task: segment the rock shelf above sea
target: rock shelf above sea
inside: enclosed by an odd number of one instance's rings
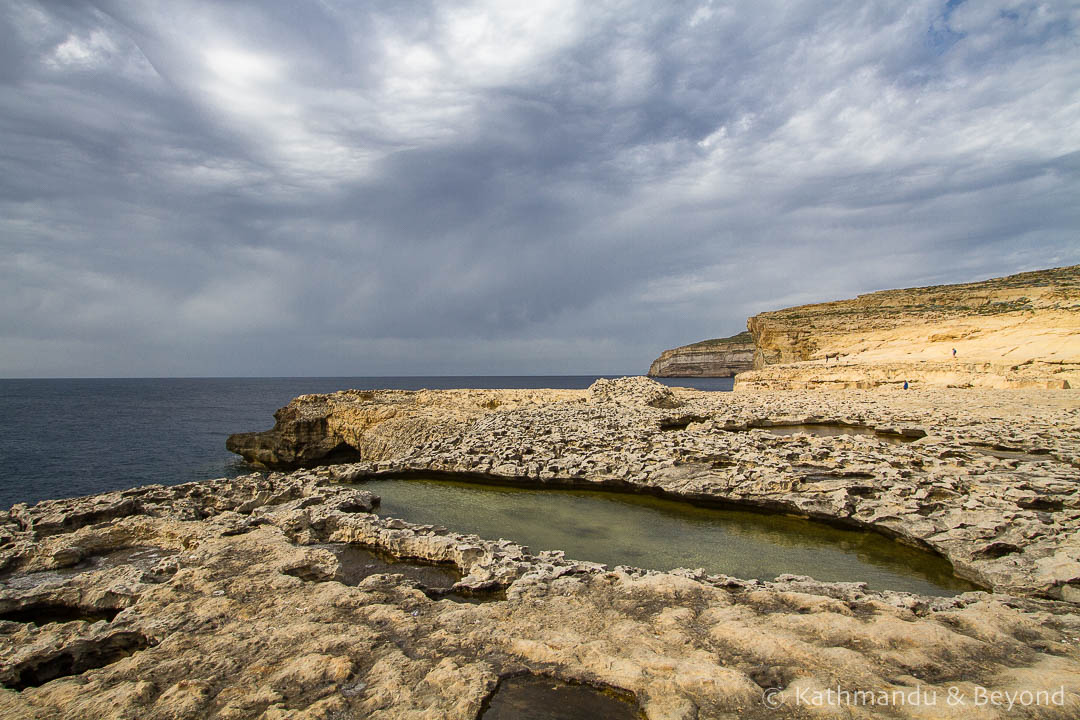
[[[1080,396],[1063,392],[964,390],[711,393],[667,388],[644,378],[599,381],[586,391],[485,390],[347,392],[299,397],[278,413],[278,423],[271,431],[231,436],[229,449],[268,467],[285,468],[347,456],[362,459],[353,472],[359,475],[433,471],[511,482],[613,487],[700,502],[727,503],[815,518],[878,531],[944,555],[959,575],[986,587],[1019,594],[1080,600]],[[772,425],[817,423],[871,428],[882,434],[817,437],[808,434],[778,435],[767,430]],[[886,440],[906,435],[912,442],[897,444]]]
[[[371,494],[337,484],[358,469],[343,466],[128,491],[19,508],[6,527],[0,593],[0,711],[3,718],[437,718],[476,719],[502,679],[526,673],[621,691],[650,719],[805,717],[798,698],[834,687],[927,692],[944,700],[953,686],[966,691],[969,706],[950,709],[951,717],[994,717],[974,702],[974,690],[1063,692],[1064,704],[1036,707],[1029,717],[1074,718],[1080,684],[1080,619],[1071,603],[978,592],[945,599],[870,590],[858,583],[822,583],[792,575],[768,583],[684,570],[663,573],[570,560],[555,551],[533,555],[518,545],[375,516]],[[325,543],[356,543],[381,553],[454,567],[461,579],[452,589],[460,599],[436,593],[390,568],[351,585],[338,580],[340,561]],[[111,552],[137,546],[145,559],[109,562]],[[919,717],[924,708],[897,707],[894,717]],[[779,707],[763,705],[763,693],[776,687]]]
[[[964,390],[711,393],[666,388],[640,377],[598,382],[587,391],[352,391],[298,398],[278,412],[275,430],[230,437],[230,448],[264,464],[294,469],[170,487],[155,486],[13,508],[0,518],[0,716],[7,718],[478,718],[504,679],[524,673],[613,690],[651,719],[798,718],[822,714],[855,717],[1072,718],[1080,714],[1080,568],[1078,476],[1080,397],[1068,392]],[[683,570],[660,572],[597,563],[373,514],[377,497],[347,481],[402,471],[444,472],[506,482],[603,485],[706,502],[735,503],[873,529],[944,554],[959,572],[990,590],[941,599],[787,575],[770,582]],[[933,697],[933,705],[814,707],[803,702],[836,688]],[[349,578],[341,543],[361,545],[387,563]],[[848,424],[863,435],[776,434],[770,425]],[[425,586],[422,574],[393,572],[401,562],[440,565],[453,586]],[[976,698],[1025,691],[1044,699],[1009,711]]]

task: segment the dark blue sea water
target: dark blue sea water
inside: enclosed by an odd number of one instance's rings
[[[17,503],[83,495],[151,484],[172,484],[241,474],[250,471],[224,448],[227,435],[237,432],[267,429],[273,425],[273,413],[299,394],[331,392],[342,389],[554,388],[587,388],[598,376],[499,376],[491,377],[404,377],[0,380],[0,510]],[[689,379],[662,379],[665,384],[711,390],[731,390],[731,378]]]

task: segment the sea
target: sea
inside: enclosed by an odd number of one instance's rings
[[[47,499],[79,496],[154,484],[166,485],[245,474],[253,470],[225,448],[225,439],[232,433],[269,429],[274,424],[273,413],[297,395],[351,389],[549,388],[584,389],[603,375],[581,376],[335,377],[251,378],[77,379],[0,379],[0,512],[17,503],[34,503]],[[662,378],[658,382],[709,391],[731,391],[732,378]]]

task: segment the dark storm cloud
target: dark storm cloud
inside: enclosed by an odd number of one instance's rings
[[[79,375],[641,372],[662,348],[739,331],[753,312],[888,287],[959,281],[1078,261],[1080,174],[1080,53],[1076,53],[1079,12],[1062,4],[1031,2],[783,2],[587,3],[553,0],[519,7],[505,3],[209,2],[17,2],[0,15],[0,376]]]

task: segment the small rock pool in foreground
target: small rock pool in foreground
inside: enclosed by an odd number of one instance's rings
[[[637,712],[629,698],[621,697],[610,691],[606,692],[586,685],[571,684],[540,676],[527,675],[503,679],[480,716],[481,720],[637,720],[645,716]]]
[[[953,574],[951,565],[941,557],[899,543],[872,532],[836,528],[823,523],[747,511],[695,507],[688,503],[647,496],[604,491],[514,487],[420,477],[373,479],[357,485],[382,497],[378,513],[420,524],[440,525],[456,532],[473,533],[488,539],[504,538],[527,546],[531,551],[562,550],[572,559],[661,570],[702,567],[708,573],[769,580],[783,574],[808,575],[823,581],[866,582],[870,588],[947,596],[979,588]]]

